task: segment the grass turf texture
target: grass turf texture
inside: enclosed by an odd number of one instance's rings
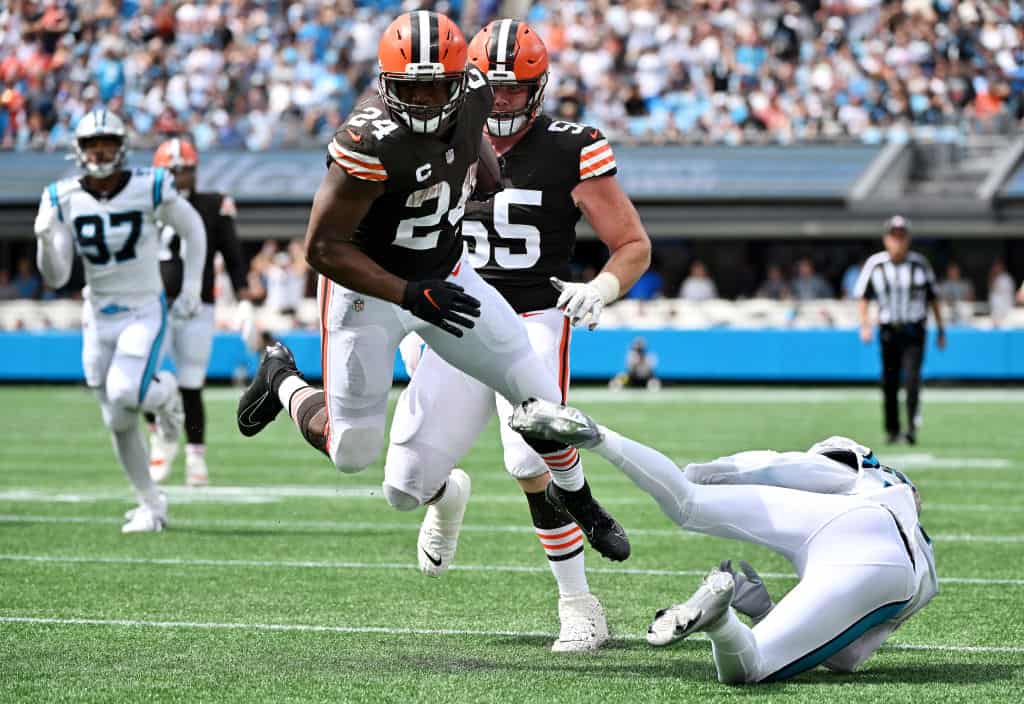
[[[244,440],[234,428],[234,391],[217,388],[208,393],[208,456],[213,488],[184,491],[181,456],[171,479],[171,529],[162,534],[120,536],[120,515],[132,502],[91,394],[73,387],[1,387],[0,401],[0,698],[4,701],[153,701],[614,702],[766,699],[785,702],[1018,701],[1024,663],[1024,566],[1024,504],[1019,481],[1024,455],[1019,426],[1024,393],[927,390],[924,401],[927,422],[916,448],[882,446],[879,395],[867,389],[675,390],[654,396],[610,395],[581,390],[576,401],[606,424],[662,450],[680,463],[751,448],[801,449],[829,434],[845,433],[873,445],[881,458],[909,472],[923,492],[925,524],[934,537],[943,592],[856,675],[835,675],[821,669],[779,685],[731,688],[716,683],[707,640],[693,639],[672,650],[652,650],[641,637],[655,609],[687,598],[707,569],[725,557],[748,559],[763,572],[776,599],[795,583],[784,561],[759,548],[677,532],[648,498],[597,456],[585,453],[586,470],[596,494],[632,533],[633,557],[620,566],[587,552],[591,587],[605,605],[615,641],[594,656],[556,656],[547,651],[557,629],[556,590],[516,485],[504,474],[494,425],[463,464],[475,483],[456,565],[442,580],[425,579],[415,568],[415,541],[420,515],[393,512],[380,497],[381,463],[356,476],[340,476],[304,444],[284,416],[256,439]]]

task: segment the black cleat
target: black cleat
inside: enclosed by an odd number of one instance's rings
[[[622,526],[609,514],[601,506],[592,496],[588,485],[575,492],[564,490],[551,481],[546,488],[546,499],[554,507],[567,513],[581,529],[592,547],[607,559],[620,562],[626,560],[630,555],[630,543]]]
[[[917,444],[916,436],[915,432],[911,431],[905,434],[905,440],[907,444],[912,446]]]
[[[283,407],[277,395],[275,381],[279,383],[286,376],[298,373],[294,357],[290,350],[281,342],[276,342],[264,349],[259,367],[253,380],[240,397],[237,414],[237,424],[241,434],[248,437],[254,436],[274,420]]]

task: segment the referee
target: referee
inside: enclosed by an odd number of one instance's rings
[[[903,217],[895,214],[887,223],[883,242],[885,249],[867,259],[856,283],[853,296],[858,299],[861,340],[867,345],[872,339],[868,302],[876,299],[879,309],[879,332],[883,370],[882,379],[884,394],[885,428],[889,444],[901,441],[898,395],[902,371],[906,387],[908,430],[903,438],[910,444],[916,444],[916,432],[920,422],[918,407],[921,373],[926,335],[927,307],[932,309],[938,330],[937,345],[942,350],[946,341],[933,270],[925,257],[910,250],[909,222]]]

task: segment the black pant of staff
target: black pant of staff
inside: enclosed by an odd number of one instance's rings
[[[917,426],[921,371],[924,356],[925,336],[925,324],[921,323],[897,325],[880,325],[881,354],[883,367],[882,382],[884,394],[885,428],[891,440],[899,437],[901,427],[898,398],[901,374],[905,384],[908,421],[908,440],[914,443]]]

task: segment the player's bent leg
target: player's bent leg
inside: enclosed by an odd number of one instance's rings
[[[878,637],[880,627],[893,631],[892,621],[908,604],[915,590],[914,569],[894,518],[888,510],[877,504],[862,505],[837,517],[818,532],[807,547],[806,568],[797,586],[753,629],[761,655],[762,667],[761,681],[779,681],[813,668],[870,639],[876,649],[885,639]],[[872,648],[855,648],[861,663],[871,655]],[[860,662],[846,662],[848,668],[856,667]]]

